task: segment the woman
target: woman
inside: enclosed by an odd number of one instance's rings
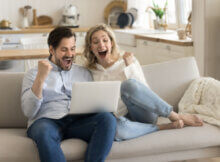
[[[143,72],[139,63],[135,57],[130,53],[124,52],[119,53],[118,50],[113,31],[105,24],[101,24],[93,27],[87,32],[85,46],[84,54],[88,61],[88,67],[91,71],[93,75],[94,81],[101,81],[118,80],[122,81],[121,88],[121,97],[123,101],[119,101],[118,111],[114,114],[117,118],[117,131],[115,139],[119,141],[124,140],[130,139],[144,135],[153,132],[160,130],[168,129],[183,128],[184,125],[195,126],[200,126],[204,124],[199,118],[194,115],[181,115],[176,113],[172,111],[172,107],[160,98],[152,91],[150,89],[145,79]],[[168,117],[172,122],[168,124],[156,125],[157,120],[158,116]]]

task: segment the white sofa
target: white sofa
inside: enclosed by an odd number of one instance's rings
[[[182,129],[170,130],[161,131],[146,135],[142,137],[131,140],[120,142],[114,142],[112,149],[108,157],[108,162],[147,162],[172,161],[208,157],[216,157],[220,155],[220,129],[214,126],[206,124],[202,127],[186,127]],[[0,137],[0,162],[39,162],[39,159],[37,149],[33,141],[26,137],[26,126],[27,120],[23,115],[20,104],[21,83],[24,73],[0,73]],[[189,57],[168,62],[149,65],[143,67],[146,78],[151,88],[166,101],[174,106],[176,111],[178,103],[184,92],[193,79],[199,77],[197,66],[194,57]],[[81,140],[77,139],[70,139],[62,142],[61,146],[68,161],[77,162],[83,161],[83,158],[87,144]],[[167,120],[160,118],[158,122],[167,122]]]

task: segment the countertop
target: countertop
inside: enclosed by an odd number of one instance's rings
[[[37,49],[33,50],[0,50],[0,60],[11,60],[28,59],[41,58],[45,58],[49,56],[49,54],[48,49]]]
[[[135,36],[134,37],[134,39],[139,39],[152,41],[157,42],[161,42],[175,45],[184,46],[193,46],[193,42],[192,39],[187,37],[185,40],[179,40],[177,33],[175,30],[169,30],[165,31],[161,30],[145,29],[116,29],[115,32],[127,34]]]
[[[48,33],[54,29],[55,28],[36,28],[32,29],[24,29],[8,30],[0,30],[0,34],[24,34],[39,33]],[[78,28],[73,28],[71,29],[75,32],[87,32],[89,28],[87,27],[80,28],[82,27]]]
[[[193,46],[193,42],[191,38],[187,38],[184,40],[179,40],[177,34],[149,34],[151,35],[145,34],[143,35],[137,34],[135,36],[136,39],[150,40],[148,41],[161,42],[175,45],[184,46]]]
[[[132,34],[134,35],[135,39],[140,39],[153,41],[158,42],[162,42],[176,45],[185,46],[193,46],[193,42],[192,39],[188,38],[185,40],[179,40],[177,35],[176,32],[177,31],[161,31],[142,29],[115,29],[114,31],[123,33]],[[55,28],[33,28],[29,29],[25,29],[9,30],[0,30],[0,34],[23,34],[44,33],[48,33],[54,29]],[[71,29],[75,32],[87,32],[89,28],[90,27],[81,27],[79,28],[73,28]]]
[[[153,41],[157,42],[161,42],[182,46],[193,46],[193,41],[189,38],[185,40],[179,40],[177,35],[175,31],[171,32],[167,32],[161,33],[153,31],[155,30],[148,31],[144,30],[139,30],[135,29],[127,30],[119,29],[121,30],[115,30],[115,32],[125,33],[128,34],[132,34],[134,39],[135,40],[139,39]],[[5,60],[24,59],[46,58],[50,55],[49,54],[48,49],[34,49],[30,50],[0,50],[0,60]],[[5,31],[0,31],[0,34],[11,34],[40,33],[48,33],[54,28],[49,28],[45,29],[27,29],[15,30],[9,31],[11,30]],[[90,28],[72,28],[73,31],[78,32],[85,32]],[[79,53],[83,50],[77,50],[77,53]]]
[[[0,61],[5,60],[13,60],[17,59],[15,60],[31,59],[43,58],[47,58],[49,56],[49,52],[48,49],[38,49],[24,50],[20,50],[16,49],[18,50],[0,50]],[[81,54],[82,50],[83,49],[77,49],[76,52],[77,54]]]

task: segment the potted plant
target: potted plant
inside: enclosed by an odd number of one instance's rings
[[[165,4],[163,8],[159,7],[159,5],[157,4],[155,4],[154,0],[153,1],[153,7],[148,7],[146,11],[148,11],[150,9],[153,11],[156,17],[156,20],[154,20],[154,28],[157,29],[166,29],[167,25],[166,22],[166,18],[164,18],[164,16],[166,13],[168,2],[167,0],[166,0]]]

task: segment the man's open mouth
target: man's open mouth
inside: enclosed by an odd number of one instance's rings
[[[102,51],[98,52],[100,56],[101,57],[105,57],[107,53],[107,49],[106,51]]]
[[[65,67],[67,67],[71,66],[73,61],[73,57],[64,57],[62,60],[63,63]]]

